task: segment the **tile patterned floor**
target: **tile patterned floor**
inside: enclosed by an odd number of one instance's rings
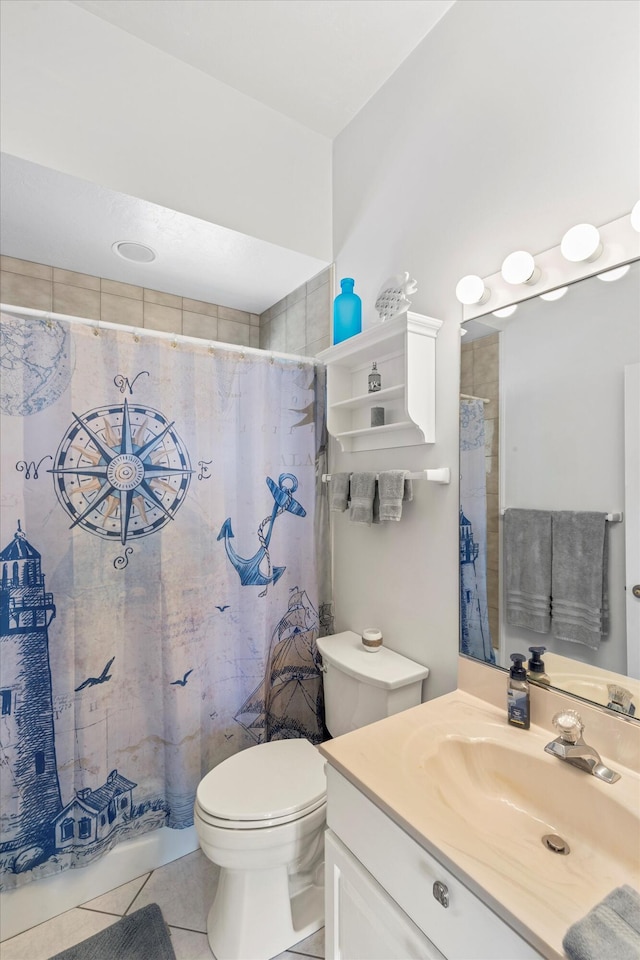
[[[170,930],[173,947],[177,960],[214,960],[206,935],[206,917],[215,892],[217,880],[216,868],[199,850],[118,887],[99,897],[1,943],[0,960],[44,960],[104,929],[122,917],[152,903],[158,903]],[[324,958],[324,929],[279,955],[278,960],[299,960],[303,957]]]

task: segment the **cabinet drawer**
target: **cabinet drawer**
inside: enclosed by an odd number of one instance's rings
[[[332,767],[327,765],[328,793],[327,824],[415,924],[449,960],[537,960],[542,956],[501,919],[459,880]],[[434,897],[434,884],[440,883],[447,891],[441,889],[441,899],[448,903],[446,907]]]

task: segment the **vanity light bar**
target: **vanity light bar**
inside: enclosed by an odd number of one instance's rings
[[[605,519],[608,522],[623,522],[623,512],[614,512],[606,514]],[[506,508],[502,508],[500,511],[500,516],[503,517],[505,513]]]
[[[491,314],[513,305],[556,290],[587,277],[600,274],[640,259],[640,234],[628,214],[597,228],[589,224],[581,224],[566,233],[562,240],[567,251],[567,236],[571,240],[576,229],[581,235],[585,227],[589,227],[591,246],[573,253],[571,243],[568,255],[583,259],[567,259],[560,244],[533,256],[525,251],[518,251],[505,259],[502,271],[485,278],[473,278],[483,297],[474,299],[470,297],[458,298],[462,304],[463,322]]]

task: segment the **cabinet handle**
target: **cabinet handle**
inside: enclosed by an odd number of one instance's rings
[[[449,904],[449,894],[448,887],[440,881],[435,881],[433,885],[433,896],[444,908],[448,908]]]

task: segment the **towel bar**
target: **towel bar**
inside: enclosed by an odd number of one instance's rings
[[[605,519],[608,522],[623,522],[623,512],[614,512],[606,514]],[[500,516],[503,517],[505,513],[505,508],[500,509]]]
[[[425,479],[432,482],[443,484],[450,484],[450,468],[443,468],[427,469],[417,472],[408,472],[405,479],[418,480]],[[325,483],[331,481],[331,474],[322,474],[322,482]],[[376,479],[378,478],[379,474],[376,474]]]

